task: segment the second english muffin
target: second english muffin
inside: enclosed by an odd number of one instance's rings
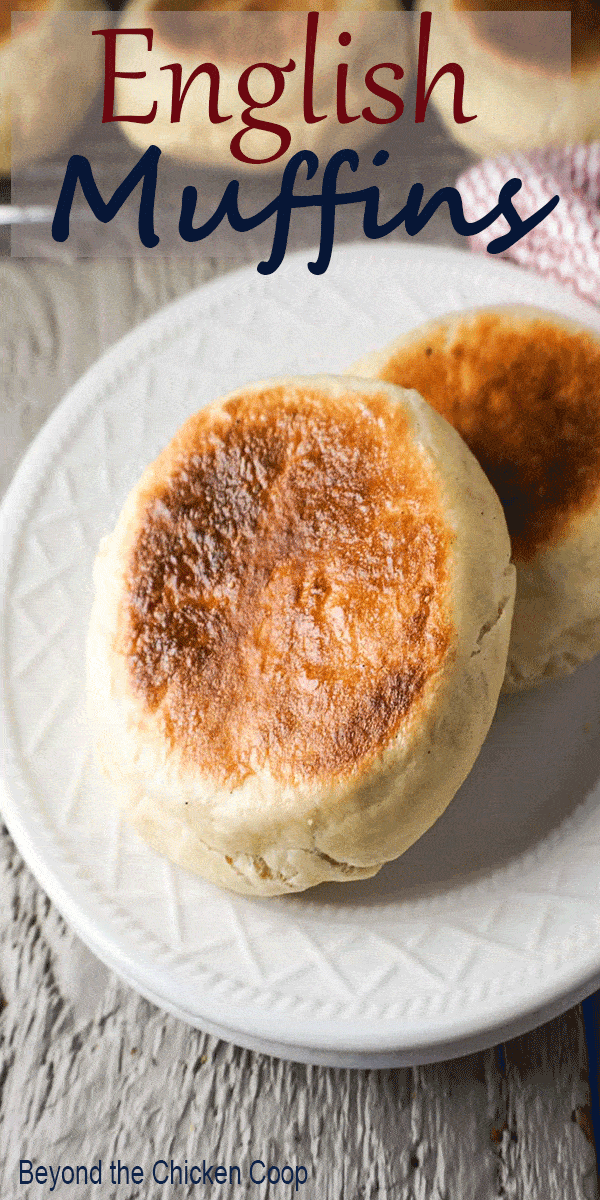
[[[451,313],[418,328],[351,367],[350,371],[416,388],[459,431],[479,461],[503,504],[517,570],[517,591],[506,678],[507,690],[522,689],[568,673],[600,651],[600,338],[589,329],[551,313],[524,305]]]
[[[508,534],[498,499],[464,442],[415,392],[358,379],[317,376],[274,380],[247,386],[194,415],[142,477],[127,500],[114,531],[101,545],[95,569],[95,596],[88,646],[89,699],[100,761],[119,793],[126,815],[147,841],[174,861],[236,891],[269,895],[303,889],[324,880],[346,881],[369,876],[412,844],[441,815],[474,762],[492,719],[505,667],[514,589]]]

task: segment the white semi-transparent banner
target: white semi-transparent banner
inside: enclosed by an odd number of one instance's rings
[[[426,233],[429,221],[443,219],[459,236],[477,232],[503,215],[508,237],[524,236],[527,218],[544,220],[544,214],[516,214],[511,187],[475,222],[466,222],[452,179],[434,194],[427,186],[425,138],[433,123],[475,154],[560,140],[570,106],[581,113],[587,100],[577,81],[598,71],[598,30],[592,21],[574,30],[572,48],[569,12],[481,12],[460,4],[438,3],[424,11],[232,12],[181,11],[137,1],[120,12],[14,13],[9,67],[12,126],[12,254],[19,256],[215,255],[260,262],[263,272],[276,270],[288,248],[319,245],[314,272],[326,270],[334,241]],[[7,135],[2,150],[8,162]]]

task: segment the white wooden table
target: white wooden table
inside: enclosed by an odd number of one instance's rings
[[[2,996],[0,1062],[0,1196],[5,1200],[46,1197],[51,1184],[19,1184],[19,1159],[50,1165],[103,1163],[103,1186],[57,1186],[52,1195],[75,1200],[160,1200],[202,1195],[203,1185],[111,1184],[107,1177],[110,1161],[141,1165],[145,1173],[157,1159],[246,1165],[254,1160],[305,1165],[309,1178],[299,1194],[314,1200],[591,1200],[598,1195],[590,1109],[587,1056],[580,1008],[505,1047],[444,1064],[410,1069],[360,1072],[290,1064],[236,1048],[191,1029],[144,1001],[99,964],[72,934],[31,876],[4,830],[1,841],[0,986]],[[24,450],[67,389],[104,349],[155,309],[232,265],[183,257],[93,262],[0,261],[1,326],[0,330],[2,439],[0,486],[4,489]],[[453,180],[465,158],[437,133],[436,154],[407,165],[406,179],[424,181],[427,190]],[[286,1195],[285,1186],[245,1182],[215,1187],[219,1195],[232,1198]],[[429,230],[429,240],[459,242],[440,217]]]

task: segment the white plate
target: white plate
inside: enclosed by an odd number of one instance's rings
[[[196,291],[136,329],[87,373],[57,410],[20,468],[2,509],[2,691],[3,721],[2,808],[10,831],[41,883],[89,947],[143,993],[190,1022],[244,1045],[301,1060],[359,1066],[414,1063],[459,1054],[535,1024],[592,991],[600,972],[600,661],[563,683],[501,702],[491,733],[469,778],[437,825],[409,853],[368,882],[333,886],[278,900],[244,899],[219,890],[158,858],[123,825],[91,760],[83,697],[84,638],[91,599],[91,567],[100,536],[109,530],[131,485],[188,414],[235,385],[269,374],[344,370],[358,355],[437,313],[478,304],[528,301],[584,320],[600,332],[600,314],[559,288],[497,261],[432,247],[364,245],[337,250],[328,273],[315,279],[305,268],[309,253],[293,257],[271,278],[247,268]]]

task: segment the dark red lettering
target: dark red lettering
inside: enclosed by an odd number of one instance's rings
[[[369,123],[384,124],[395,122],[402,114],[404,109],[403,101],[398,94],[380,85],[375,79],[375,73],[381,69],[388,69],[392,71],[395,80],[403,79],[404,71],[397,63],[380,63],[368,69],[365,76],[365,83],[369,91],[392,105],[394,110],[393,115],[386,117],[377,117],[368,106],[361,111],[363,116]]]
[[[208,112],[210,122],[214,124],[225,122],[232,119],[232,114],[225,116],[219,115],[218,106],[220,79],[218,67],[214,64],[208,62],[200,65],[193,71],[182,90],[182,66],[178,63],[167,64],[159,69],[162,71],[171,70],[173,74],[173,82],[171,112],[171,123],[180,123],[182,107],[189,88],[194,80],[201,74],[206,73],[210,79]]]
[[[305,123],[310,124],[319,122],[327,118],[327,114],[317,116],[314,112],[314,78],[315,56],[319,16],[319,12],[309,12],[307,19],[307,30],[305,56],[303,102],[303,113]]]
[[[104,29],[92,31],[93,35],[102,35],[105,39],[105,76],[102,123],[121,121],[127,121],[139,123],[150,123],[155,119],[158,102],[154,101],[150,114],[145,115],[114,115],[115,88],[115,78],[144,78],[147,72],[116,72],[116,37],[122,35],[141,35],[146,37],[148,44],[148,50],[151,51],[153,40],[153,30],[149,28],[133,28],[131,29]]]
[[[287,65],[281,68],[273,64],[264,62],[254,64],[243,70],[238,83],[238,92],[241,100],[249,106],[241,114],[245,128],[235,135],[230,144],[231,153],[239,161],[251,164],[261,164],[275,161],[287,151],[291,142],[291,135],[288,129],[282,125],[257,119],[252,113],[255,108],[263,109],[269,107],[278,101],[283,93],[285,85],[284,73],[295,69],[295,62],[291,58]],[[274,154],[260,159],[248,157],[241,148],[241,140],[250,129],[260,129],[274,134],[280,138],[280,147]],[[271,73],[273,81],[273,94],[269,101],[256,101],[251,94],[248,86],[251,73],[258,69],[266,69]]]
[[[415,110],[415,122],[420,123],[424,121],[428,102],[435,85],[444,74],[449,73],[453,75],[455,82],[453,106],[453,118],[456,123],[466,123],[476,119],[476,114],[469,116],[465,116],[462,109],[465,80],[464,71],[458,63],[451,62],[446,64],[439,69],[428,89],[426,91],[427,65],[432,13],[423,11],[420,18],[420,30]]]
[[[346,95],[348,64],[339,64],[337,71],[336,98],[337,114],[337,119],[340,124],[344,124],[351,123],[360,119],[360,114],[352,116],[348,114],[346,107]]]

